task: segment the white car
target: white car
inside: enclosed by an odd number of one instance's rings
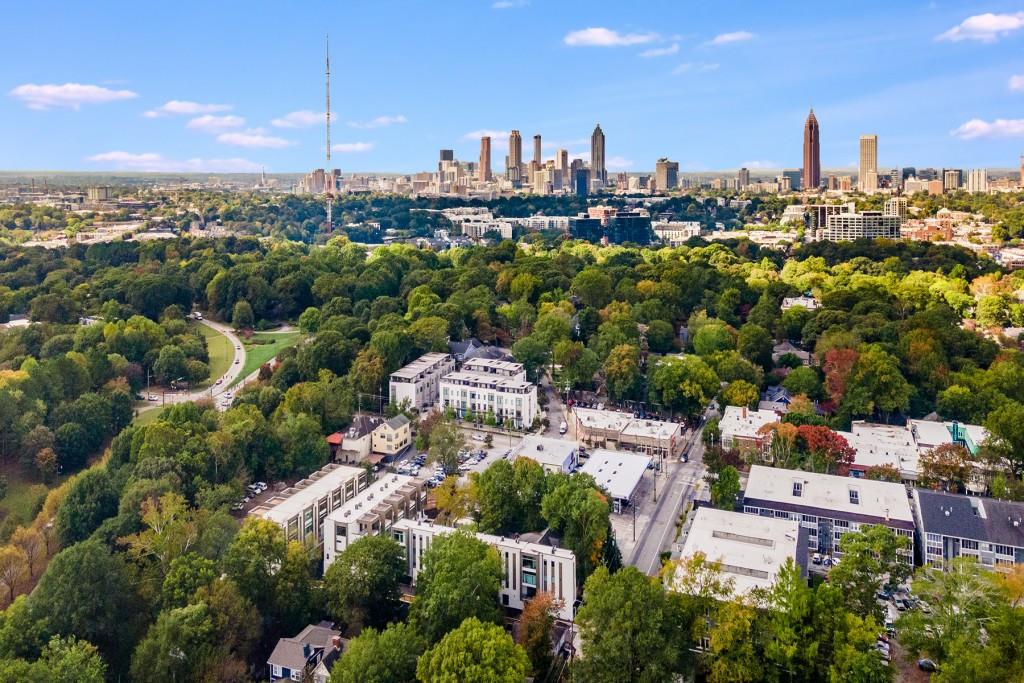
[[[485,439],[485,437],[479,434],[475,434],[471,437],[473,441],[483,442]]]

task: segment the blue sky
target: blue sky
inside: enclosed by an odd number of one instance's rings
[[[495,131],[493,164],[502,167],[509,129],[521,130],[528,158],[535,132],[548,142],[583,155],[596,121],[606,134],[610,169],[636,171],[652,169],[658,156],[669,156],[688,170],[800,166],[803,118],[812,104],[821,126],[823,164],[827,169],[855,164],[860,133],[878,133],[880,166],[1012,167],[1024,148],[1024,2],[873,0],[843,3],[664,0],[567,2],[548,0],[374,0],[370,2],[173,2],[9,3],[5,10],[5,58],[0,61],[0,168],[65,170],[304,171],[323,164],[323,38],[331,32],[334,161],[344,171],[412,172],[436,167],[437,149],[451,147],[461,159],[476,159],[480,131]]]

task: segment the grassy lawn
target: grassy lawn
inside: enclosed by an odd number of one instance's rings
[[[234,356],[234,350],[229,339],[215,330],[205,325],[198,325],[201,332],[206,339],[209,355],[210,381],[215,381],[229,369]],[[204,385],[210,385],[208,380]]]
[[[249,340],[243,340],[243,345],[246,352],[246,358],[241,372],[234,382],[228,386],[233,386],[273,358],[281,351],[298,342],[302,337],[302,333],[298,331],[277,333],[269,332],[262,332],[254,334]]]
[[[0,473],[7,478],[8,484],[7,495],[0,500],[0,509],[4,518],[11,516],[20,524],[26,524],[32,520],[37,511],[35,507],[41,498],[49,489],[43,484],[30,478],[24,477],[17,463],[11,463],[0,467]],[[67,477],[62,477],[54,484],[59,486],[59,482]]]
[[[144,426],[155,422],[162,409],[159,407],[155,407],[140,413],[133,419],[132,424],[138,426]]]

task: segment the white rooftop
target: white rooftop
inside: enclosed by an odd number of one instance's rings
[[[733,582],[733,595],[743,595],[755,588],[770,588],[788,557],[796,561],[799,548],[799,522],[751,515],[701,506],[696,512],[680,554],[681,558],[690,558],[700,552],[709,560],[720,564],[723,577]]]
[[[349,480],[365,474],[364,468],[330,464],[271,498],[263,505],[274,504],[268,510],[264,507],[256,508],[251,512],[266,519],[283,524],[310,505],[314,501],[327,495],[333,490],[345,484]]]
[[[416,481],[417,479],[411,476],[396,474],[387,474],[374,482],[328,515],[326,519],[342,523],[346,523],[354,521],[367,512],[371,511],[375,506],[386,500],[388,496],[405,485]]]
[[[391,374],[391,377],[413,379],[422,373],[433,369],[437,366],[451,361],[449,354],[432,352],[423,355]]]
[[[463,366],[463,371],[491,373],[499,371],[504,373],[517,374],[524,371],[524,365],[511,361],[497,359],[483,358],[473,358],[465,362]]]
[[[676,423],[651,420],[633,419],[622,429],[622,433],[626,435],[632,435],[646,438],[667,440],[680,435],[681,429],[680,425]]]
[[[526,435],[513,450],[513,458],[525,457],[533,460],[543,465],[547,465],[561,467],[573,451],[577,450],[578,446],[575,441],[531,435]]]
[[[895,467],[902,473],[915,474],[919,472],[919,453],[912,434],[908,428],[902,426],[878,424],[856,421],[851,426],[851,432],[839,432],[856,452],[854,460],[855,464],[867,468],[888,465]]]
[[[579,470],[592,476],[598,485],[603,488],[615,499],[625,500],[631,497],[633,492],[640,481],[651,460],[649,456],[623,451],[610,451],[602,449],[595,449]]]
[[[499,389],[528,389],[534,385],[530,382],[501,375],[468,371],[463,371],[450,372],[442,378],[442,382],[449,382],[460,383],[464,382],[483,387]]]
[[[750,471],[744,496],[746,498],[852,514],[914,523],[906,488],[903,484],[753,465]],[[800,495],[795,495],[795,483],[800,483]]]
[[[719,429],[723,435],[745,438],[756,438],[760,436],[758,432],[765,425],[778,422],[780,418],[777,413],[771,410],[751,410],[745,407],[726,406],[719,423]]]
[[[592,429],[597,429],[621,432],[633,418],[631,414],[614,411],[580,408],[573,407],[573,411],[581,423],[586,427]]]

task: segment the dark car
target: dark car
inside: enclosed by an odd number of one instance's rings
[[[928,672],[936,672],[938,668],[937,664],[933,661],[927,658],[923,658],[918,660],[918,667],[921,671]]]

